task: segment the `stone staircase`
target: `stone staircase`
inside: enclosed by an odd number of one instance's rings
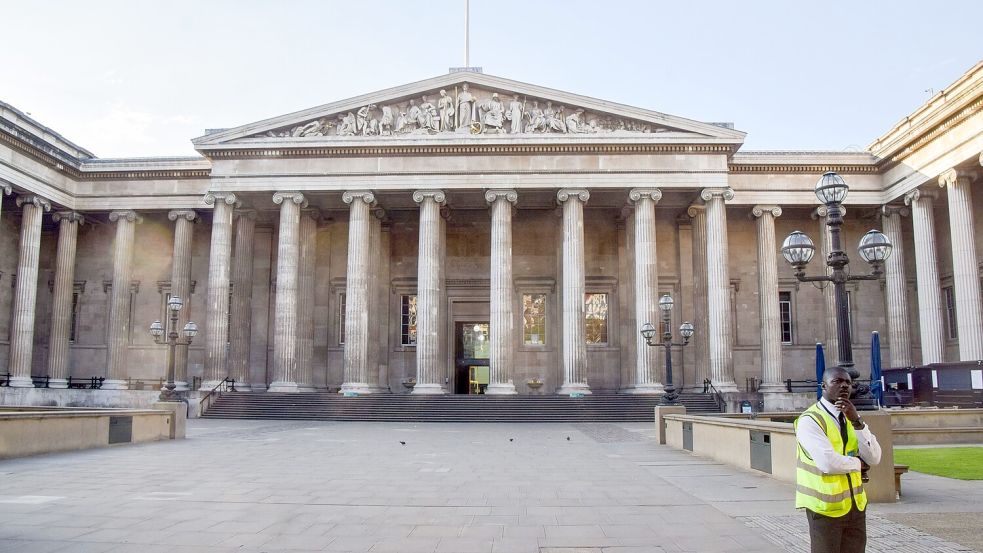
[[[400,422],[568,422],[654,421],[653,409],[659,402],[659,397],[608,393],[598,393],[578,398],[550,395],[496,396],[470,395],[416,396],[405,394],[385,394],[345,397],[336,393],[309,393],[301,394],[250,392],[224,392],[204,414],[205,418],[228,419],[359,421]],[[719,412],[713,396],[701,394],[682,394],[680,400],[690,413]]]

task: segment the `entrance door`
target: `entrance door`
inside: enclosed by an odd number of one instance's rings
[[[456,343],[455,348],[455,379],[454,394],[483,394],[489,382],[489,352],[490,346],[488,338],[489,323],[485,321],[475,322],[458,322],[455,326]]]

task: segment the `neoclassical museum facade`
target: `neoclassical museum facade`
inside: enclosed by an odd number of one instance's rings
[[[881,279],[848,285],[850,329],[860,374],[868,374],[871,331],[881,333],[884,367],[983,359],[980,292],[983,222],[983,62],[859,152],[744,151],[744,134],[729,124],[700,122],[474,72],[457,72],[230,129],[212,130],[192,141],[200,158],[100,159],[7,104],[0,104],[0,374],[8,373],[10,387],[32,387],[40,376],[53,388],[66,387],[70,378],[104,377],[103,389],[134,389],[164,376],[168,350],[146,331],[173,295],[184,299],[179,325],[193,319],[202,329],[189,347],[178,347],[174,358],[179,388],[210,389],[227,377],[240,389],[286,392],[567,394],[573,392],[662,393],[665,378],[662,350],[646,346],[638,331],[643,322],[660,322],[659,296],[673,296],[672,328],[691,320],[697,331],[690,345],[673,350],[674,384],[700,392],[707,377],[722,393],[751,389],[781,394],[785,380],[813,378],[815,343],[837,351],[831,288],[798,283],[779,251],[783,238],[796,229],[810,234],[820,250],[830,248],[825,216],[812,188],[825,171],[835,171],[849,183],[844,231],[852,272],[868,271],[855,246],[868,229],[882,229],[895,246]],[[808,271],[824,271],[819,253]]]

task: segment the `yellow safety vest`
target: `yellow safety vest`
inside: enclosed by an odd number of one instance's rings
[[[843,474],[823,474],[803,447],[797,443],[798,458],[796,472],[796,508],[805,508],[828,517],[842,517],[849,512],[854,500],[859,511],[863,511],[867,504],[867,498],[862,484],[860,471]],[[847,424],[847,444],[843,443],[838,421],[834,418],[817,402],[804,412],[794,423],[795,430],[803,417],[809,417],[816,421],[829,439],[834,450],[843,455],[858,456],[858,440],[851,424]]]

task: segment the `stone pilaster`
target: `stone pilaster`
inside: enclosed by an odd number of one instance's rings
[[[50,337],[48,363],[49,387],[56,388],[67,388],[69,372],[69,346],[72,317],[72,301],[74,289],[74,280],[78,227],[85,221],[80,213],[69,211],[61,211],[54,214],[53,218],[59,225],[53,293]]]
[[[110,302],[107,343],[107,379],[103,384],[102,389],[126,389],[128,373],[127,360],[127,346],[130,323],[131,280],[134,245],[135,225],[142,222],[142,217],[132,210],[110,212],[109,221],[117,223],[113,253],[113,277]]]
[[[708,334],[710,378],[720,392],[737,392],[733,369],[732,330],[728,252],[727,218],[725,202],[734,198],[734,191],[729,188],[709,188],[701,191],[701,197],[706,203],[707,274],[708,292]]]
[[[934,206],[935,192],[914,189],[905,196],[905,203],[912,209],[912,214],[918,301],[921,354],[921,364],[940,363],[944,361],[944,336],[941,298],[941,287],[938,266],[934,220]]]
[[[978,175],[974,172],[962,171],[951,169],[940,176],[939,185],[947,190],[951,242],[952,248],[953,270],[960,361],[972,361],[983,360],[983,307],[981,303],[979,270],[977,260],[975,240],[976,240],[971,186]]]
[[[300,236],[299,240],[298,297],[304,299],[298,302],[297,361],[297,380],[300,391],[314,392],[313,354],[314,350],[314,310],[317,228],[321,213],[317,210],[310,208],[302,210],[299,226]]]
[[[838,359],[838,345],[837,316],[834,285],[823,286],[822,290],[824,305],[823,316],[825,332],[824,353],[827,359]],[[828,211],[826,206],[819,206],[811,214],[812,218],[819,221],[819,234],[820,238],[819,261],[824,271],[830,276],[832,270],[826,265],[826,261],[832,249],[832,237],[827,222]],[[844,216],[846,213],[846,208],[842,206],[841,210]]]
[[[517,200],[517,191],[509,189],[495,189],[486,191],[485,199],[491,206],[490,309],[490,378],[485,394],[515,394],[516,390],[511,375],[514,360],[513,352],[515,348],[513,306],[515,299],[513,283],[512,258],[512,209]]]
[[[297,346],[299,243],[300,212],[308,203],[301,192],[278,192],[273,195],[273,203],[280,205],[280,220],[278,236],[277,272],[274,322],[273,380],[268,388],[268,392],[299,392],[297,378]],[[312,301],[311,297],[303,301]]]
[[[752,214],[757,220],[758,272],[762,374],[760,392],[785,392],[782,382],[782,352],[780,331],[779,294],[778,285],[775,228],[775,218],[782,215],[781,207],[770,205],[759,205],[752,208]]]
[[[694,320],[698,322],[708,321],[707,252],[706,223],[706,211],[704,205],[693,205],[688,208],[687,214],[692,220],[692,235]],[[703,381],[710,378],[709,363],[709,328],[697,328],[693,340],[695,367],[695,377],[690,390],[695,391],[702,391]]]
[[[44,212],[50,210],[50,203],[44,198],[34,195],[18,196],[16,202],[22,211],[16,282],[10,342],[10,355],[8,371],[11,375],[9,382],[10,387],[33,387],[32,376],[32,356],[34,348],[34,327],[36,316],[36,303],[42,218]]]
[[[376,252],[370,252],[371,240],[371,209],[375,204],[375,195],[369,191],[348,191],[343,194],[343,201],[350,205],[348,236],[348,256],[347,260],[344,365],[343,383],[340,392],[371,393],[370,378],[370,331],[368,307],[370,298],[370,256]]]
[[[229,371],[236,384],[237,389],[243,391],[252,391],[250,379],[250,352],[252,329],[252,304],[254,241],[257,213],[253,210],[237,210],[236,215],[236,230],[232,271],[232,290],[231,319],[235,323],[230,327]]]
[[[635,320],[639,328],[631,329],[636,343],[636,356],[634,384],[629,391],[633,393],[663,393],[664,389],[660,375],[660,359],[664,358],[660,348],[648,346],[640,332],[641,324],[650,323],[658,328],[662,318],[658,303],[658,271],[655,217],[655,206],[662,197],[661,189],[632,189],[629,193],[629,201],[634,204],[633,231]],[[683,373],[678,370],[676,374],[677,382]]]
[[[907,293],[907,282],[904,265],[904,252],[901,225],[901,218],[908,215],[908,208],[892,206],[882,206],[882,219],[883,231],[893,246],[892,255],[885,261],[885,273],[886,285],[885,292],[890,361],[890,367],[908,367],[912,365],[912,358],[910,341]]]
[[[557,390],[558,394],[581,393],[586,394],[591,393],[587,380],[587,370],[585,313],[584,223],[583,205],[590,199],[589,192],[585,189],[560,189],[557,194],[558,203],[562,205],[563,213],[562,271],[563,275],[562,345],[563,375],[563,385]]]
[[[175,222],[170,294],[182,299],[184,306],[178,313],[178,331],[181,332],[184,326],[191,318],[191,272],[192,248],[194,224],[198,217],[197,212],[193,210],[173,210],[168,213],[168,219]],[[188,391],[187,381],[188,345],[178,345],[174,348],[175,360],[175,385],[177,391]]]
[[[441,335],[441,304],[443,297],[443,265],[442,248],[444,228],[440,210],[446,199],[444,192],[437,190],[418,190],[413,193],[413,200],[420,205],[417,301],[417,343],[416,350],[417,372],[417,382],[413,389],[413,394],[442,394],[446,393],[442,380],[440,339]]]
[[[205,195],[204,202],[208,205],[214,205],[213,212],[210,249],[206,313],[205,360],[204,373],[200,390],[211,391],[219,382],[228,377],[227,357],[229,337],[228,319],[231,270],[232,226],[233,211],[239,205],[234,193],[210,193]]]

